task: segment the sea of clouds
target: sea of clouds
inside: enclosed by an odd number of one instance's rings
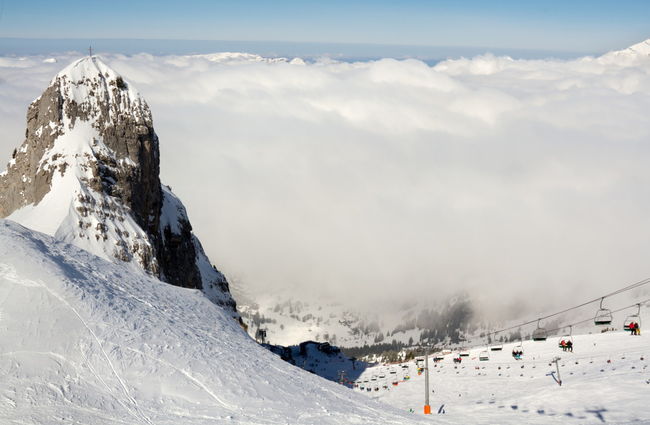
[[[102,55],[102,59],[138,88],[150,105],[161,144],[162,178],[184,201],[195,229],[212,260],[233,280],[252,294],[299,290],[318,295],[332,295],[352,304],[379,299],[426,299],[464,289],[492,307],[527,299],[539,310],[575,303],[650,275],[650,86],[650,57],[631,52],[570,60],[517,60],[489,55],[444,61],[432,66],[416,60],[384,60],[350,63],[323,60],[312,62],[267,60],[251,55],[157,56]],[[79,55],[71,54],[50,57],[0,57],[0,157],[9,159],[12,149],[22,143],[27,105],[43,91],[53,75]]]

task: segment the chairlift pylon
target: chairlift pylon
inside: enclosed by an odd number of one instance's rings
[[[611,311],[603,306],[604,297],[602,297],[600,302],[600,306],[596,313],[594,318],[594,322],[596,326],[602,326],[611,324],[612,320],[612,315]]]

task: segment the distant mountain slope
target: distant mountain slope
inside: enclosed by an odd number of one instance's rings
[[[352,387],[352,382],[368,367],[368,363],[347,356],[341,352],[340,348],[333,346],[326,342],[320,343],[313,341],[305,341],[297,345],[287,347],[267,344],[262,344],[265,348],[278,355],[284,360],[293,365],[331,381]]]
[[[63,423],[106,424],[316,424],[410,424],[419,422],[416,418],[402,414],[396,409],[373,402],[343,387],[291,366],[250,339],[224,309],[212,303],[198,291],[164,284],[120,264],[113,264],[80,249],[6,220],[0,220],[0,397],[0,423],[43,424]]]
[[[415,345],[423,341],[437,343],[446,341],[456,343],[464,339],[465,335],[476,329],[480,318],[476,318],[469,297],[460,295],[430,303],[414,301],[380,307],[373,310],[362,304],[329,302],[323,299],[302,298],[283,292],[256,297],[255,301],[235,284],[233,289],[237,296],[239,310],[251,336],[255,336],[258,329],[265,329],[269,344],[294,345],[307,340],[326,341],[343,348],[369,346],[367,353],[380,353],[386,350]]]

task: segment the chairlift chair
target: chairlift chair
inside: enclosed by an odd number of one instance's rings
[[[503,347],[503,344],[495,339],[498,333],[494,333],[493,336],[494,339],[491,341],[495,343],[493,344],[489,344],[488,347],[489,351],[502,351]],[[489,336],[491,334],[488,334],[488,341],[490,341]]]
[[[637,306],[637,312],[626,317],[625,319],[624,326],[624,330],[629,331],[630,331],[630,324],[634,322],[635,324],[636,322],[639,326],[641,325],[641,321],[640,312],[641,304],[639,303],[635,306]]]
[[[461,351],[459,354],[460,357],[469,357],[470,355],[469,351]]]
[[[518,344],[513,347],[513,354],[515,351],[521,353],[522,357],[524,352],[523,341],[523,337],[521,334],[521,329],[520,332],[520,340]]]
[[[489,352],[488,350],[484,350],[479,353],[479,361],[488,361],[489,359]]]
[[[503,349],[503,345],[502,343],[498,343],[498,344],[490,346],[490,351],[502,351]]]
[[[568,334],[561,337],[558,341],[558,347],[561,348],[562,348],[561,342],[564,341],[565,341],[565,343],[571,342],[573,345],[572,331],[572,327],[570,324],[569,328],[569,332]]]
[[[612,320],[612,315],[611,310],[603,307],[604,296],[600,302],[600,306],[596,313],[594,318],[594,322],[596,326],[602,326],[611,324]]]
[[[545,341],[547,338],[547,330],[539,325],[541,320],[542,319],[538,319],[537,328],[533,331],[532,338],[533,341]]]

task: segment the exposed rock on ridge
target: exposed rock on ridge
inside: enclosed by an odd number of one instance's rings
[[[159,144],[148,105],[133,87],[95,56],[75,61],[59,73],[40,97],[28,108],[25,141],[16,151],[5,172],[0,175],[0,218],[7,218],[74,244],[110,260],[126,262],[176,286],[201,289],[214,301],[235,311],[235,303],[230,295],[226,279],[209,261],[195,236],[183,205],[170,189],[162,186],[159,177]]]

